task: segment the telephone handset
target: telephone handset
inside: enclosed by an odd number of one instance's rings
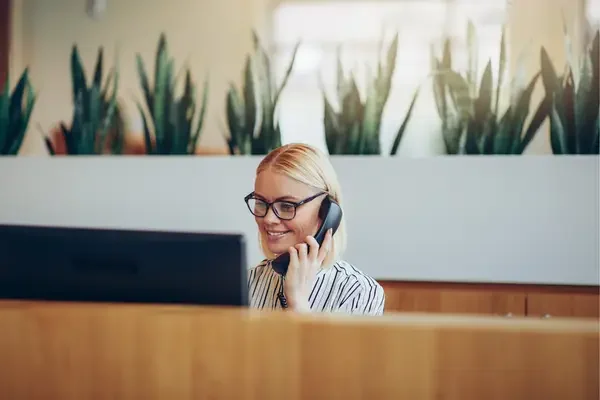
[[[332,233],[336,232],[341,222],[342,216],[342,210],[338,203],[336,202],[328,196],[322,201],[321,207],[319,211],[319,215],[323,222],[314,237],[320,246],[324,241],[327,230],[332,229]],[[282,254],[272,261],[272,267],[274,271],[281,275],[285,276],[287,272],[290,260],[289,253],[287,252]]]

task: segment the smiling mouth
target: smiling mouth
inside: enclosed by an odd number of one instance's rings
[[[290,231],[279,232],[267,231],[268,236],[273,237],[280,237],[290,232]]]

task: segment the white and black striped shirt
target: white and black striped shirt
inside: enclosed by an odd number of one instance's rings
[[[317,275],[316,280],[309,297],[309,304],[312,311],[327,312],[339,312],[351,314],[376,315],[382,315],[384,310],[385,296],[382,286],[372,278],[345,261],[338,261],[329,268],[321,270]],[[283,278],[271,268],[270,260],[263,260],[259,265],[249,270],[248,283],[250,307],[260,309],[278,309],[282,307],[277,297],[283,286]]]

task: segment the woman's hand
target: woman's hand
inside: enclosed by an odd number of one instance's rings
[[[288,302],[289,308],[295,311],[302,311],[306,312],[310,311],[308,299],[315,281],[316,276],[323,262],[331,248],[332,234],[332,230],[328,229],[321,247],[318,243],[312,236],[308,236],[305,243],[301,243],[289,248],[290,261],[284,283],[284,289]]]

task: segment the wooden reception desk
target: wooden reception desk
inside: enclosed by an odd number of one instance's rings
[[[394,399],[426,400],[430,399],[597,400],[599,380],[599,330],[598,321],[419,315],[388,315],[378,318],[319,315],[304,316],[280,312],[259,313],[255,311],[219,308],[136,305],[115,305],[15,302],[0,302],[0,398],[9,400],[178,399]]]

